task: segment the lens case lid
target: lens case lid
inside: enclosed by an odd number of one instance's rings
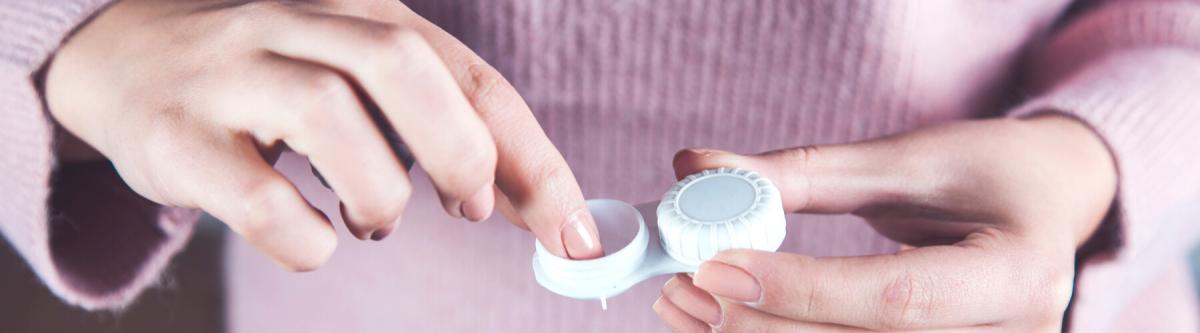
[[[695,271],[699,264],[725,249],[745,248],[769,251],[777,250],[786,234],[784,213],[778,190],[767,179],[752,171],[733,168],[722,168],[703,171],[686,177],[670,189],[660,201],[633,206],[617,200],[596,199],[586,202],[599,230],[601,243],[608,253],[603,257],[587,260],[572,260],[555,256],[536,241],[532,266],[537,282],[552,292],[577,299],[602,299],[614,296],[647,279],[658,275]]]

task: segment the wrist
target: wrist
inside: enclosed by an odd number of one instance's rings
[[[1087,199],[1081,210],[1082,214],[1075,221],[1074,230],[1076,245],[1082,244],[1094,234],[1107,214],[1115,199],[1118,180],[1118,173],[1114,157],[1103,138],[1085,122],[1068,114],[1053,112],[1046,112],[1018,120],[1019,124],[1038,137],[1039,147],[1029,147],[1033,149],[1044,150],[1048,156],[1053,156],[1046,167],[1071,173],[1063,183],[1077,188],[1074,192]],[[1076,209],[1073,207],[1063,207],[1063,209]]]
[[[46,115],[51,118],[54,125],[54,149],[57,160],[62,163],[101,161],[107,159],[96,147],[101,147],[99,142],[94,141],[104,130],[105,113],[96,111],[108,103],[97,103],[97,96],[103,96],[98,100],[114,100],[120,97],[99,93],[96,87],[117,85],[108,73],[100,69],[117,67],[108,60],[122,58],[110,53],[98,52],[94,50],[112,50],[113,37],[98,38],[97,36],[126,36],[126,34],[101,31],[103,18],[128,1],[110,0],[102,2],[107,5],[98,8],[74,27],[70,34],[65,36],[38,73],[39,91],[44,102]]]

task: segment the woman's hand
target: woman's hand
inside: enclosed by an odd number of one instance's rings
[[[960,122],[854,144],[798,148],[747,156],[715,151],[685,150],[675,157],[677,176],[720,166],[749,168],[766,174],[781,190],[787,211],[828,214],[849,213],[864,217],[881,234],[911,246],[896,254],[856,257],[817,258],[793,254],[741,250],[725,251],[702,265],[692,279],[681,274],[668,282],[654,308],[668,325],[678,331],[707,331],[711,326],[720,331],[752,332],[773,331],[829,331],[833,332],[886,331],[978,330],[1027,332],[1059,330],[1072,291],[1075,249],[1092,234],[1108,210],[1115,194],[1116,172],[1106,147],[1085,125],[1064,116],[1043,116],[1025,120],[1004,119]]]
[[[50,112],[63,127],[112,161],[124,180],[139,194],[164,205],[204,208],[289,270],[312,270],[326,261],[336,245],[335,232],[325,216],[305,202],[295,187],[269,165],[284,145],[308,157],[340,197],[347,228],[359,239],[381,239],[394,228],[412,191],[407,172],[386,142],[381,128],[393,128],[429,174],[448,214],[477,221],[488,217],[497,201],[516,209],[510,220],[531,230],[548,249],[562,257],[587,258],[601,255],[594,226],[574,177],[515,90],[497,72],[451,36],[394,1],[214,1],[126,0],[117,2],[80,29],[62,48],[47,70],[46,93]]]

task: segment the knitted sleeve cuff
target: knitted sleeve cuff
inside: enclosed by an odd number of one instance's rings
[[[1115,239],[1122,241],[1118,255],[1135,255],[1158,228],[1153,215],[1194,195],[1200,187],[1200,173],[1195,171],[1200,164],[1200,12],[1200,4],[1172,1],[1128,1],[1115,2],[1087,13],[1061,31],[1034,55],[1026,83],[1036,97],[1012,111],[1009,116],[1020,117],[1049,112],[1071,115],[1090,126],[1107,144],[1116,162],[1120,177],[1117,201]]]
[[[163,208],[138,196],[126,186],[107,161],[57,166],[54,143],[56,129],[34,84],[33,76],[74,28],[107,3],[103,0],[61,0],[57,1],[12,0],[0,2],[0,171],[0,232],[49,289],[67,302],[87,309],[118,308],[132,301],[141,290],[155,282],[166,263],[186,242],[198,215],[196,210]]]

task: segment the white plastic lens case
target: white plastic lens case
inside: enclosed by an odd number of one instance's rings
[[[537,283],[555,293],[578,299],[603,299],[612,297],[649,278],[660,275],[695,271],[700,264],[725,249],[740,248],[774,251],[781,245],[786,233],[784,212],[779,192],[771,182],[753,171],[731,168],[710,169],[686,177],[674,185],[659,201],[634,206],[618,200],[596,199],[586,202],[599,230],[601,242],[607,253],[604,257],[587,260],[572,260],[553,255],[536,241],[532,266]]]

